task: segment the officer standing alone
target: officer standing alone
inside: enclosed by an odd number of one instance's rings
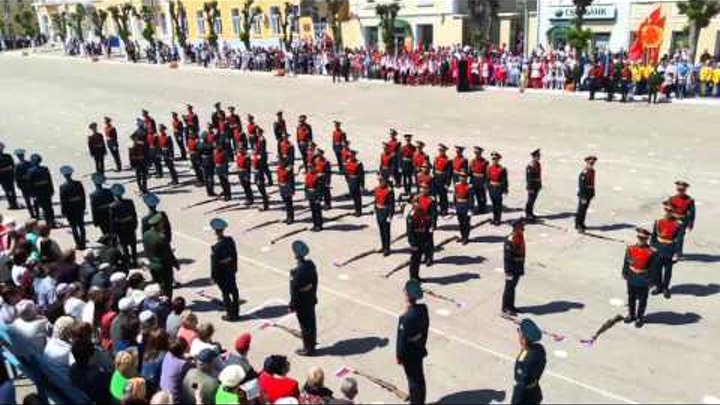
[[[541,167],[540,158],[540,149],[536,149],[531,154],[532,159],[526,168],[526,189],[528,195],[525,210],[525,215],[528,220],[535,220],[534,207],[540,191],[542,187]]]
[[[423,291],[418,280],[410,280],[405,283],[404,294],[406,308],[404,313],[399,318],[397,331],[396,350],[396,361],[403,367],[407,379],[410,398],[410,404],[424,404],[426,397],[426,385],[424,373],[424,359],[428,353],[426,348],[429,328],[429,318],[427,306],[419,301],[423,298]]]
[[[578,205],[575,220],[575,227],[578,232],[583,233],[586,231],[586,226],[585,222],[588,209],[591,201],[595,195],[595,171],[594,166],[597,159],[595,156],[589,156],[584,159],[586,164],[585,168],[580,173],[578,181]]]
[[[236,279],[238,263],[236,245],[232,237],[224,235],[224,232],[228,225],[223,219],[217,218],[210,221],[210,227],[214,230],[217,240],[211,249],[211,278],[218,286],[221,291],[226,312],[222,319],[229,322],[237,321],[239,318],[239,296]]]
[[[75,244],[77,250],[85,250],[86,246],[86,233],[84,221],[84,215],[86,207],[86,196],[84,188],[81,182],[71,178],[74,171],[72,167],[65,165],[60,168],[60,172],[65,178],[65,182],[59,187],[61,211],[69,223]]]
[[[541,404],[543,399],[542,390],[540,386],[540,380],[544,371],[547,362],[546,357],[546,352],[543,346],[539,343],[542,338],[542,332],[536,324],[530,319],[523,319],[520,323],[518,330],[519,339],[521,350],[515,362],[514,373],[515,384],[512,393],[511,404],[516,405],[520,405]]]
[[[315,264],[311,260],[307,260],[306,257],[309,253],[309,248],[304,242],[297,240],[292,243],[292,249],[297,265],[291,270],[290,279],[290,300],[289,309],[296,313],[302,334],[303,348],[296,351],[297,354],[303,356],[311,356],[315,355],[316,339],[316,319],[315,308],[317,301],[318,276]]]
[[[524,267],[526,251],[525,249],[524,230],[525,220],[522,218],[513,221],[513,232],[506,239],[504,243],[504,261],[505,285],[502,300],[502,312],[504,316],[508,316],[515,317],[518,311],[515,305],[515,296],[516,288],[520,278],[524,275]]]

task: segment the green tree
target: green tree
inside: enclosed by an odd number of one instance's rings
[[[593,0],[572,0],[575,7],[575,12],[574,27],[570,28],[568,32],[568,43],[579,52],[585,51],[588,48],[590,40],[592,37],[592,32],[587,29],[583,29],[585,15],[587,14],[587,10],[593,2]]]
[[[215,0],[204,2],[203,6],[204,16],[206,20],[207,30],[206,39],[209,43],[212,48],[215,49],[217,48],[218,36],[215,27],[215,21],[220,18],[220,11],[218,7],[218,2]]]
[[[16,23],[23,31],[24,35],[33,37],[39,33],[39,29],[36,16],[34,12],[28,9],[23,6],[17,13],[14,17]]]
[[[375,9],[377,15],[380,19],[380,23],[382,39],[385,46],[386,52],[393,52],[395,48],[394,34],[395,20],[400,9],[400,5],[396,0],[386,4],[378,4]]]
[[[53,27],[53,30],[60,38],[63,43],[66,41],[67,35],[67,15],[64,11],[59,13],[51,14],[51,23]]]
[[[140,11],[135,13],[135,17],[139,18],[143,21],[143,25],[142,36],[150,45],[153,49],[155,46],[155,35],[156,31],[155,22],[155,10],[151,7],[147,5],[142,5]]]
[[[136,13],[134,6],[130,3],[126,3],[120,6],[112,6],[108,8],[108,11],[115,24],[118,36],[122,41],[126,47],[131,33],[129,26],[130,17]]]
[[[102,9],[94,9],[89,16],[90,21],[93,27],[94,35],[98,37],[103,42],[105,41],[104,26],[108,17],[108,12]]]
[[[584,17],[587,13],[587,9],[593,2],[593,0],[572,0],[575,7],[575,18],[574,23],[576,31],[581,31],[584,23]]]
[[[239,34],[239,37],[247,50],[250,50],[251,44],[251,36],[250,32],[252,28],[252,24],[256,17],[262,14],[262,9],[258,6],[253,7],[254,0],[245,0],[242,7],[241,13],[243,17],[242,26],[242,30]]]
[[[286,50],[292,46],[293,38],[292,21],[297,17],[293,14],[295,13],[295,8],[290,2],[286,1],[283,5],[283,11],[281,23],[282,42]]]
[[[499,9],[499,0],[468,0],[468,7],[470,19],[471,35],[471,39],[476,47],[481,48],[491,41],[491,35],[492,27],[497,18],[497,13]]]
[[[688,19],[689,47],[690,45],[689,54],[690,60],[694,61],[697,51],[698,38],[701,30],[710,24],[710,20],[720,12],[720,3],[716,0],[688,0],[685,2],[678,2],[677,6],[681,14],[686,15]]]
[[[169,11],[171,19],[173,24],[174,30],[173,30],[175,38],[176,38],[182,49],[185,49],[187,41],[186,22],[186,12],[185,8],[183,4],[180,0],[174,1],[169,1]]]
[[[84,41],[84,31],[83,27],[85,20],[87,16],[87,11],[82,4],[76,4],[75,11],[68,14],[68,22],[70,26],[73,31],[74,36],[80,41]]]
[[[347,2],[346,0],[327,0],[327,20],[333,36],[334,45],[337,51],[342,48],[342,38],[340,24],[346,17],[341,13],[346,10]]]

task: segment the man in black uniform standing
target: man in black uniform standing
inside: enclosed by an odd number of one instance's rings
[[[112,124],[111,118],[106,116],[104,119],[104,132],[107,148],[110,152],[115,164],[116,170],[118,172],[122,171],[122,167],[121,160],[119,150],[118,137],[116,128]]]
[[[109,210],[110,206],[114,201],[113,195],[110,189],[102,187],[105,180],[104,176],[99,173],[94,173],[92,176],[92,180],[96,188],[90,195],[91,216],[93,224],[101,230],[103,236],[108,235],[110,230],[110,221]]]
[[[16,149],[14,152],[18,160],[17,164],[15,167],[15,180],[25,202],[26,208],[28,209],[30,217],[38,219],[38,213],[33,203],[32,198],[31,189],[29,181],[29,173],[32,163],[25,159],[25,149]]]
[[[279,160],[276,173],[279,190],[285,207],[286,217],[285,224],[292,224],[294,221],[294,211],[293,198],[295,191],[295,177],[293,171],[293,164],[287,165],[283,160]]]
[[[132,200],[122,198],[125,192],[125,187],[117,183],[111,187],[111,191],[116,200],[110,206],[109,210],[110,214],[110,231],[113,235],[117,236],[123,251],[125,257],[131,268],[138,268],[137,257],[137,237],[136,233],[138,224],[138,220],[134,204]]]
[[[524,218],[519,218],[513,222],[513,231],[506,239],[504,243],[504,259],[505,285],[502,300],[502,310],[503,316],[515,317],[518,311],[515,305],[515,290],[520,278],[524,275],[525,251],[524,230],[525,222]]]
[[[84,220],[84,214],[86,207],[86,196],[84,188],[81,182],[71,178],[74,171],[72,167],[65,165],[60,168],[60,173],[64,176],[66,181],[59,187],[61,211],[67,220],[71,229],[75,244],[77,250],[85,250],[86,246],[86,234]]]
[[[129,158],[131,167],[135,170],[135,174],[136,182],[140,191],[143,193],[147,192],[147,162],[145,144],[143,140],[136,138],[133,140],[133,144],[129,149]]]
[[[596,156],[589,156],[585,158],[586,166],[580,174],[578,181],[578,205],[575,220],[575,227],[578,232],[584,233],[586,229],[585,219],[591,201],[595,195],[595,172],[594,165],[597,160]]]
[[[34,154],[29,158],[32,165],[28,172],[29,176],[30,193],[34,201],[36,214],[42,210],[44,218],[49,227],[55,228],[55,218],[52,203],[52,197],[54,194],[54,188],[51,175],[47,167],[41,165],[42,159],[39,154]]]
[[[211,277],[221,290],[226,313],[221,319],[231,322],[239,320],[239,295],[236,281],[237,265],[237,254],[236,245],[232,237],[223,234],[228,225],[227,222],[219,218],[215,218],[210,222],[210,226],[214,231],[218,241],[211,247]]]
[[[290,300],[289,309],[296,313],[299,324],[302,332],[303,348],[296,351],[297,354],[303,356],[312,356],[315,354],[316,338],[316,323],[315,308],[317,300],[318,276],[315,265],[311,260],[307,260],[306,257],[309,253],[309,248],[304,242],[297,240],[292,243],[292,250],[297,262],[296,267],[291,270],[290,279]]]
[[[350,196],[352,198],[356,216],[358,217],[362,215],[362,195],[365,189],[365,174],[363,164],[357,160],[355,151],[350,151],[348,160],[345,162],[343,167],[348,186]]]
[[[94,158],[96,172],[104,174],[104,159],[107,152],[104,138],[102,134],[97,131],[97,123],[93,122],[89,126],[91,133],[88,137],[88,148],[90,155]]]
[[[531,154],[532,159],[526,168],[526,187],[528,195],[525,210],[525,215],[528,220],[535,220],[536,218],[534,211],[534,206],[542,186],[541,168],[540,159],[540,149],[536,149]]]
[[[542,332],[536,324],[530,319],[523,319],[520,323],[518,330],[521,351],[516,360],[514,368],[514,375],[515,383],[512,394],[511,404],[516,405],[524,404],[531,405],[541,404],[543,399],[542,390],[539,383],[546,365],[546,353],[544,348],[539,342],[542,338]]]
[[[17,197],[15,189],[15,166],[14,161],[11,155],[4,152],[5,146],[4,144],[0,142],[0,184],[2,187],[10,210],[14,210],[19,208],[17,204]]]
[[[410,399],[410,404],[424,404],[426,397],[426,387],[423,363],[428,353],[426,347],[429,328],[429,318],[427,306],[419,302],[423,297],[423,293],[419,280],[410,280],[406,282],[404,290],[405,296],[406,310],[399,318],[396,345],[396,360],[404,369],[408,383],[408,388]]]

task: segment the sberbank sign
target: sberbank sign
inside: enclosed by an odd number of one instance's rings
[[[616,6],[611,4],[606,5],[593,5],[588,7],[584,19],[587,20],[611,20],[616,18]],[[576,10],[574,6],[556,6],[552,8],[552,15],[551,19],[556,20],[568,20],[576,18]]]

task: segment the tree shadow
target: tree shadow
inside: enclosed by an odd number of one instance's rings
[[[321,356],[349,356],[366,354],[378,348],[386,347],[389,343],[389,339],[376,337],[364,337],[362,338],[355,338],[343,340],[336,342],[331,346],[318,349],[317,354]]]
[[[693,261],[707,263],[715,263],[720,262],[720,255],[702,254],[686,254],[682,257],[684,261]]]
[[[324,228],[325,231],[342,231],[340,232],[349,231],[355,231],[367,228],[369,226],[366,224],[333,224],[335,225],[331,225]]]
[[[519,308],[522,312],[540,316],[541,315],[545,315],[568,312],[575,309],[579,310],[584,308],[585,304],[578,302],[561,300],[559,301],[554,301],[546,304],[531,306],[523,307]]]
[[[479,274],[466,272],[446,276],[430,277],[426,277],[422,280],[426,283],[429,283],[443,285],[447,285],[464,283],[468,281],[481,278]]]
[[[673,286],[671,289],[672,294],[683,295],[689,295],[699,297],[706,297],[720,293],[720,285],[712,283],[707,285],[699,284],[682,284]]]
[[[260,308],[252,313],[245,313],[240,315],[244,319],[263,319],[263,320],[279,318],[288,314],[289,313],[289,309],[287,305],[274,305]]]
[[[635,229],[636,225],[625,223],[617,223],[615,224],[610,224],[606,225],[594,226],[587,227],[588,230],[592,230],[604,232],[629,229]]]
[[[465,265],[480,264],[487,260],[482,256],[465,256],[455,255],[453,256],[449,256],[443,257],[435,261],[435,263],[440,264]]]
[[[678,326],[698,323],[702,318],[699,314],[691,312],[682,313],[670,311],[663,311],[649,314],[645,318],[646,323],[651,324],[661,324],[665,325]]]
[[[490,235],[485,235],[481,236],[477,236],[468,240],[471,243],[499,243],[504,242],[506,238],[502,236]]]
[[[505,391],[494,390],[490,389],[485,389],[481,390],[474,390],[462,391],[446,395],[438,400],[437,404],[488,404],[492,402],[501,402],[505,400],[506,396]]]

